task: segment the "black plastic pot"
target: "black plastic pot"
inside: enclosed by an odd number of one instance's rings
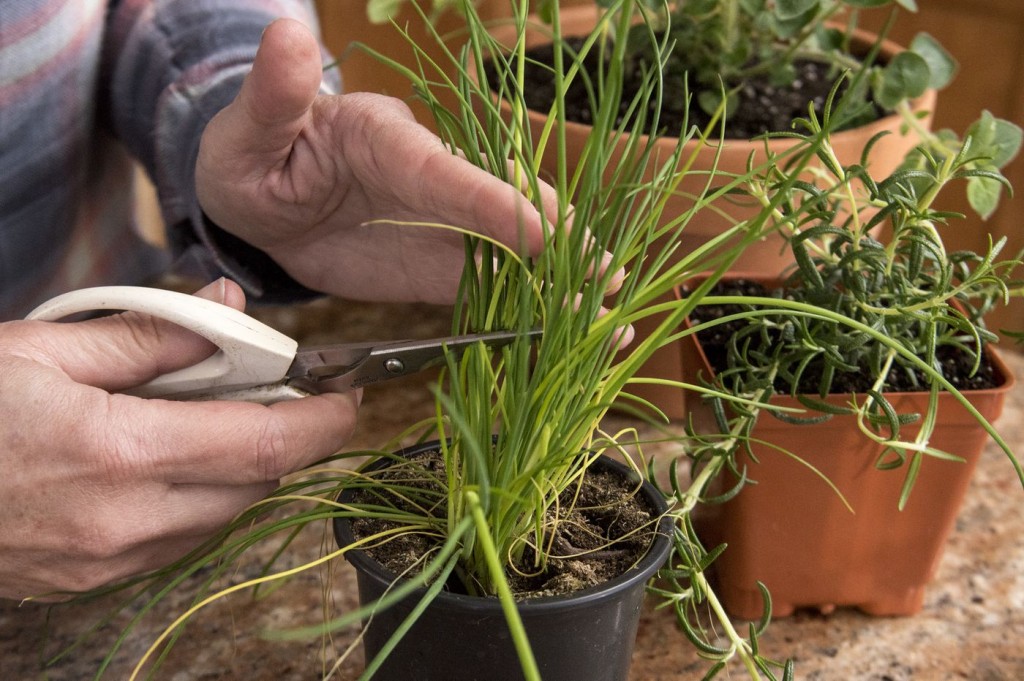
[[[661,519],[655,541],[644,558],[628,572],[615,579],[568,596],[537,598],[519,602],[518,609],[543,679],[550,681],[626,681],[647,582],[665,562],[671,548],[672,521],[668,518]],[[378,681],[519,681],[524,678],[498,599],[444,592],[437,596],[399,643],[373,678]],[[375,613],[365,632],[363,643],[366,659],[371,661],[418,602],[423,592],[417,592],[391,608]],[[362,551],[355,550],[346,555],[357,571],[360,600],[365,605],[378,600],[397,578]],[[347,519],[337,518],[334,523],[335,537],[341,547],[355,541]],[[645,482],[641,494],[659,514],[667,508],[659,492]],[[620,472],[624,477],[635,477],[633,470],[604,456],[593,466]],[[435,446],[429,443],[405,453]]]

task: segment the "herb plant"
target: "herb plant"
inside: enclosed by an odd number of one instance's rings
[[[609,37],[625,36],[629,46],[623,54],[627,73],[640,73],[647,68],[663,69],[666,96],[660,104],[679,117],[695,102],[693,121],[703,124],[723,113],[726,119],[742,109],[754,107],[765,109],[772,92],[794,89],[782,107],[794,106],[798,116],[812,101],[819,109],[832,85],[849,72],[855,76],[845,81],[852,90],[843,101],[842,111],[833,111],[839,129],[861,125],[900,108],[929,89],[942,89],[955,77],[957,62],[933,36],[920,32],[905,49],[885,63],[878,59],[882,41],[860,46],[853,42],[861,10],[891,7],[890,27],[900,11],[917,11],[915,0],[643,0],[643,18],[631,27],[607,25]],[[372,21],[385,22],[408,0],[367,0],[367,13]],[[459,11],[460,4],[451,0],[434,0],[430,6],[432,18],[445,11]],[[536,8],[543,21],[550,21],[556,0],[542,0]],[[744,137],[786,128],[790,119],[781,122],[772,120]],[[807,83],[823,75],[816,69],[807,70],[807,64],[823,64],[826,81],[814,86]],[[643,35],[653,28],[664,40],[659,48]],[[615,0],[594,0],[604,10],[614,9]],[[793,99],[806,94],[806,100],[793,103]],[[628,32],[640,33],[635,39],[628,38]]]
[[[984,314],[1013,295],[1024,295],[1021,278],[1022,254],[1002,259],[1005,237],[981,253],[946,250],[942,235],[950,222],[964,216],[938,210],[935,202],[949,186],[966,182],[973,207],[985,217],[995,209],[1001,189],[1010,185],[999,171],[1021,149],[1021,128],[984,113],[961,141],[950,131],[920,132],[924,140],[895,174],[877,181],[870,174],[870,147],[859,164],[843,167],[831,151],[827,136],[821,137],[817,154],[824,166],[814,182],[786,183],[792,176],[784,165],[773,164],[750,185],[751,191],[765,206],[775,205],[771,216],[788,242],[795,264],[777,287],[751,295],[704,296],[703,304],[722,305],[732,314],[702,321],[698,329],[730,324],[715,385],[724,391],[763,404],[776,394],[790,394],[805,404],[809,413],[795,418],[776,413],[777,418],[814,422],[839,414],[855,414],[864,436],[884,446],[877,468],[907,467],[900,507],[904,506],[927,456],[956,459],[955,453],[938,451],[931,443],[940,391],[949,391],[983,422],[962,393],[985,380],[985,348],[999,337],[984,325]],[[763,409],[734,407],[730,419],[720,404],[716,410],[721,431],[710,438],[696,438],[695,459],[725,450],[744,450]],[[886,396],[896,392],[925,392],[931,397],[924,414],[899,413]],[[1023,484],[1024,472],[1012,451],[988,423],[982,423],[1009,457]],[[842,408],[823,401],[832,393],[853,393],[850,404]],[[821,136],[821,125],[813,116],[802,121],[809,137]],[[922,426],[911,439],[901,437],[901,427],[918,420]]]
[[[740,109],[740,93],[756,80],[774,89],[805,87],[819,74],[801,71],[801,63],[824,63],[826,81],[817,86],[822,98],[848,71],[855,75],[847,81],[852,91],[844,100],[843,116],[836,129],[859,125],[878,117],[880,111],[890,111],[932,88],[939,89],[948,84],[956,70],[956,62],[936,40],[924,32],[886,64],[878,60],[879,43],[859,47],[852,42],[861,9],[890,6],[915,11],[913,0],[679,0],[667,4],[652,3],[652,23],[667,34],[671,49],[665,63],[667,89],[676,92],[694,91],[699,108],[711,115],[721,106],[724,92],[726,116]],[[640,42],[629,58],[647,62],[646,43]],[[743,102],[746,107],[756,104],[748,98]],[[805,111],[807,100],[796,107]]]

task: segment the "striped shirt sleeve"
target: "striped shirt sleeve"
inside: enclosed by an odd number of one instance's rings
[[[104,68],[110,78],[109,107],[103,112],[117,137],[125,142],[155,180],[170,241],[184,267],[199,270],[210,276],[224,273],[241,283],[251,296],[268,301],[296,299],[308,293],[261,252],[228,235],[207,220],[199,208],[194,185],[194,172],[200,137],[207,122],[234,97],[250,67],[265,26],[278,17],[296,18],[315,28],[315,14],[308,1],[292,0],[124,0],[111,7],[104,53]],[[335,90],[338,83],[325,82],[324,89]]]

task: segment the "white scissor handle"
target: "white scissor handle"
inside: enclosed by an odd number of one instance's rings
[[[212,356],[192,366],[160,376],[127,392],[140,397],[166,397],[174,399],[239,399],[266,403],[304,396],[281,383],[298,350],[296,341],[249,316],[228,306],[183,293],[143,287],[109,286],[81,289],[57,296],[29,313],[27,319],[55,321],[76,313],[97,310],[128,310],[152,315],[173,322],[202,336],[220,348]]]

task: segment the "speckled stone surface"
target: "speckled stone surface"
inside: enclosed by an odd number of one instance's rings
[[[842,609],[828,616],[807,612],[774,622],[762,639],[762,650],[777,658],[794,657],[798,678],[813,680],[918,681],[966,679],[984,681],[1024,679],[1024,492],[1005,456],[990,445],[982,459],[921,614],[905,618],[876,618]],[[246,595],[235,595],[201,612],[185,631],[155,678],[174,681],[244,679],[251,681],[305,681],[322,678],[336,664],[333,680],[356,680],[363,664],[358,645],[338,661],[357,635],[353,629],[334,633],[333,640],[268,641],[261,633],[321,622],[326,608],[336,613],[352,608],[355,602],[354,577],[348,564],[338,561],[327,571],[308,571],[257,601]],[[46,606],[0,602],[0,680],[92,678],[117,636],[117,626],[109,626],[44,669],[41,662],[69,645],[103,618],[110,602],[63,606],[50,612]],[[422,337],[445,334],[447,311],[415,306],[366,306],[319,301],[300,309],[263,311],[268,322],[308,343],[339,339]],[[634,653],[631,681],[672,681],[701,678],[707,667],[677,630],[670,612],[645,610]],[[409,423],[430,413],[431,403],[424,376],[367,389],[354,447],[373,446],[400,432]],[[168,599],[149,613],[114,658],[104,678],[125,679],[153,640],[190,602],[185,592]],[[1024,385],[1022,381],[1011,394],[998,428],[1018,453],[1024,453]],[[292,566],[317,558],[329,538],[320,526],[308,528],[289,551],[286,562]],[[1006,359],[1018,377],[1024,370],[1024,356],[1012,355]],[[124,625],[132,613],[121,613],[112,625]],[[726,679],[746,678],[736,667]],[[242,567],[243,577],[256,567]]]

